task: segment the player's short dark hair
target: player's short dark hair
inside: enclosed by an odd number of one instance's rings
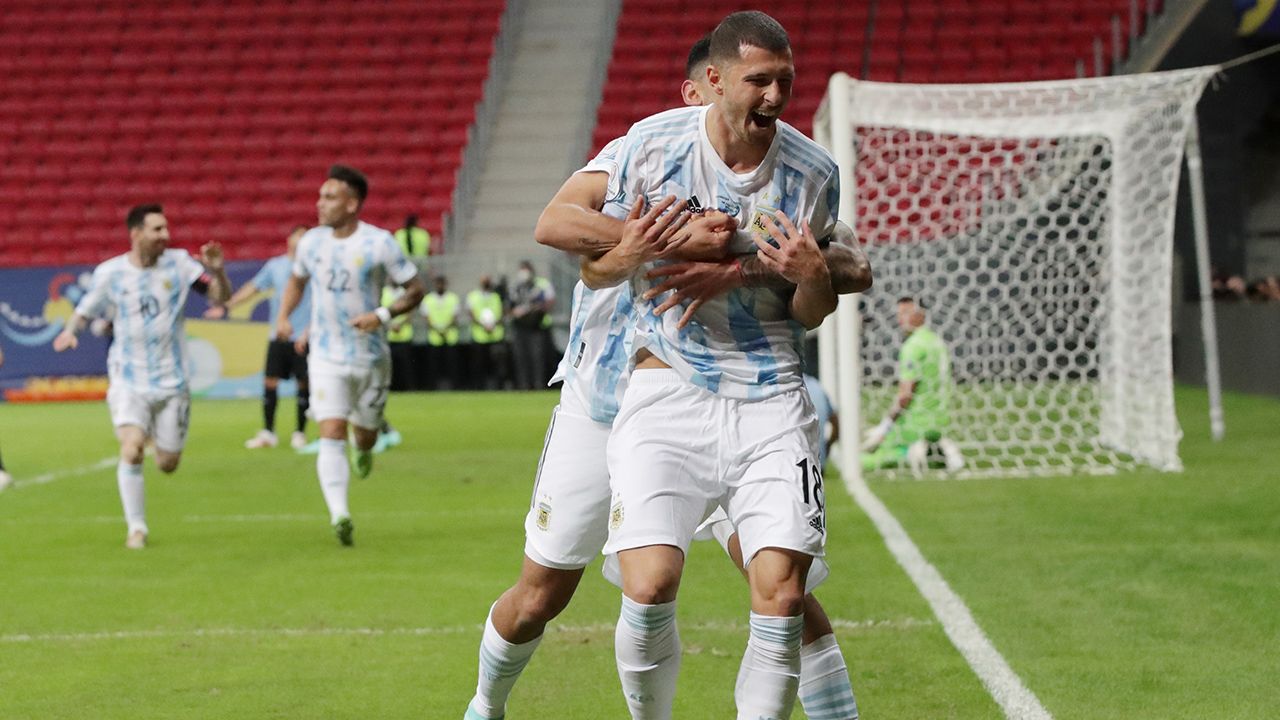
[[[145,223],[146,216],[150,214],[163,214],[163,209],[161,205],[157,203],[148,203],[135,206],[128,211],[125,221],[126,227],[130,230],[141,228]]]
[[[916,305],[921,310],[926,310],[928,309],[925,303],[921,300],[912,296],[902,296],[897,301],[898,305],[909,303]]]
[[[686,66],[686,78],[692,79],[695,73],[708,63],[710,57],[711,37],[711,33],[708,33],[695,42],[691,48],[687,57]]]
[[[334,164],[329,168],[328,178],[340,181],[348,185],[352,190],[360,203],[364,202],[368,194],[368,180],[362,172],[351,167],[339,164]]]
[[[710,60],[716,64],[740,59],[742,45],[760,48],[773,53],[781,53],[790,50],[789,38],[786,31],[775,19],[760,11],[742,11],[733,13],[723,19],[710,36]]]

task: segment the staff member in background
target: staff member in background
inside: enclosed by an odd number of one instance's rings
[[[457,294],[448,290],[446,276],[439,275],[434,278],[433,291],[426,296],[419,308],[420,312],[426,319],[428,325],[427,340],[430,377],[422,389],[454,389],[459,388],[457,350],[459,338],[459,317],[461,302]]]
[[[547,338],[550,325],[550,313],[556,296],[549,280],[535,275],[532,264],[527,260],[521,262],[517,274],[517,283],[513,290],[511,315],[513,335],[512,347],[514,356],[516,389],[527,390],[540,388],[546,384],[547,350],[550,344]]]
[[[392,361],[392,374],[390,390],[396,392],[416,390],[422,389],[417,384],[411,343],[414,332],[412,324],[412,311],[401,315],[393,317],[386,334]],[[389,308],[405,293],[403,288],[394,286],[385,286],[381,296],[381,306]]]
[[[404,227],[395,231],[394,236],[405,256],[416,263],[422,271],[422,265],[416,261],[420,258],[426,258],[430,252],[431,237],[429,232],[424,228],[418,226],[418,215],[409,213],[405,220]]]
[[[500,373],[502,344],[505,339],[503,301],[496,291],[491,276],[485,275],[480,278],[480,287],[469,292],[466,299],[467,310],[470,316],[470,385],[476,389],[497,389],[501,386]]]

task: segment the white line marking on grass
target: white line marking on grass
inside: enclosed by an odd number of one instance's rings
[[[476,624],[455,626],[400,628],[210,628],[163,630],[136,630],[65,633],[16,634],[0,635],[0,644],[15,644],[120,640],[192,638],[257,637],[321,637],[348,636],[371,637],[398,636],[441,636],[475,634],[482,632],[484,626]],[[833,626],[844,631],[883,629],[901,631],[934,625],[932,620],[915,618],[895,619],[833,620]],[[617,623],[597,623],[584,625],[550,625],[548,631],[553,633],[613,635]],[[746,622],[712,621],[681,626],[684,631],[746,631]]]
[[[118,464],[118,459],[115,455],[98,461],[92,464],[72,469],[49,472],[29,478],[15,480],[12,487],[18,489],[31,486],[47,484],[66,478],[74,477],[109,468]]]
[[[950,587],[934,566],[927,561],[902,526],[862,478],[846,479],[846,486],[850,494],[876,526],[890,551],[912,580],[939,620],[952,643],[961,653],[1009,720],[1053,720],[1051,716],[1032,691],[1028,689],[987,637],[963,601]]]

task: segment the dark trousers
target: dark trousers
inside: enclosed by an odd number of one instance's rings
[[[429,371],[429,376],[424,388],[428,390],[451,390],[460,388],[458,353],[459,347],[455,345],[447,345],[435,346],[427,345],[426,349]]]
[[[512,330],[512,346],[515,374],[515,389],[528,390],[544,387],[548,378],[545,374],[547,344],[542,328],[522,328],[516,325]]]
[[[391,353],[392,367],[392,374],[390,390],[398,392],[417,389],[414,377],[415,369],[413,346],[407,342],[389,343]]]

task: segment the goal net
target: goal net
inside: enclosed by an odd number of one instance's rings
[[[926,325],[945,341],[951,358],[950,422],[942,430],[964,453],[963,475],[980,476],[1107,472],[1138,464],[1177,471],[1180,431],[1174,414],[1171,351],[1172,231],[1181,161],[1196,102],[1213,69],[1040,83],[972,85],[905,85],[856,81],[837,74],[815,120],[815,137],[833,151],[842,169],[842,218],[852,218],[876,276],[874,288],[822,332],[823,383],[838,396],[846,426],[841,471],[858,473],[857,431],[881,420],[897,394],[898,353],[904,339],[895,317],[898,297],[914,296],[928,308]],[[886,473],[907,473],[904,462]]]

